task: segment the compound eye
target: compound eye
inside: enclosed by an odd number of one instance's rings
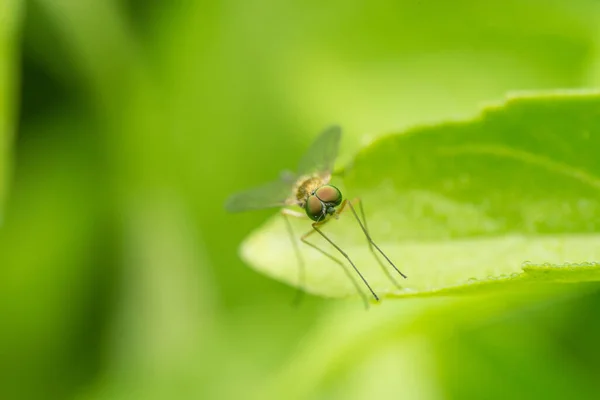
[[[334,186],[330,185],[324,185],[316,190],[315,195],[322,201],[326,203],[331,203],[337,206],[341,203],[342,199],[342,195],[339,189]]]
[[[323,207],[323,203],[315,196],[309,196],[306,202],[305,207],[306,214],[313,220],[315,221],[319,220],[322,216],[324,212]]]

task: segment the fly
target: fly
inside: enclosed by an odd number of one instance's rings
[[[305,279],[305,264],[293,232],[289,217],[309,218],[312,222],[310,231],[301,236],[301,241],[332,260],[341,266],[368,307],[368,299],[361,289],[357,281],[345,264],[338,258],[307,240],[309,236],[316,232],[321,236],[342,256],[346,259],[356,274],[368,289],[375,300],[380,301],[378,296],[347,253],[322,231],[322,227],[331,220],[338,219],[341,213],[348,207],[358,223],[368,242],[370,250],[387,277],[398,287],[400,287],[386,266],[377,255],[376,250],[401,277],[407,278],[387,256],[372,239],[368,230],[363,204],[358,197],[351,201],[344,199],[340,190],[335,186],[330,184],[334,163],[337,156],[341,137],[341,128],[333,125],[320,134],[300,160],[296,173],[284,172],[279,179],[258,187],[231,196],[227,201],[225,207],[230,212],[238,212],[261,209],[280,207],[298,259],[298,289],[303,288]],[[354,208],[357,203],[362,220]],[[299,207],[304,211],[293,210],[288,207]]]

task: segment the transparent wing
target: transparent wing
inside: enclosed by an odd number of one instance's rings
[[[225,209],[229,212],[238,212],[279,207],[286,205],[286,201],[292,194],[292,189],[295,183],[289,175],[279,180],[268,183],[233,195],[228,198],[225,204]]]
[[[338,152],[341,135],[341,128],[338,126],[331,126],[321,133],[306,152],[300,161],[298,167],[298,172],[299,176],[317,174],[321,176],[325,176],[331,174]]]

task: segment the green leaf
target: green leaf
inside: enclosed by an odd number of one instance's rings
[[[17,50],[17,36],[20,6],[20,2],[15,0],[0,0],[0,223],[2,218],[8,183],[11,155],[10,151],[14,128],[16,111],[16,104],[15,95],[17,86],[16,79],[16,65],[18,57]]]
[[[571,282],[600,280],[600,223],[600,94],[589,92],[561,92],[534,96],[514,96],[502,105],[489,106],[477,117],[468,121],[455,121],[413,129],[401,134],[387,136],[364,148],[333,183],[339,185],[347,198],[361,197],[365,208],[369,230],[373,239],[409,278],[404,280],[386,265],[402,288],[396,287],[384,273],[370,252],[365,238],[351,212],[344,212],[339,219],[322,228],[352,259],[378,294],[390,296],[408,296],[456,293],[507,287],[541,281]],[[242,244],[242,257],[258,271],[293,285],[299,283],[298,264],[283,219],[276,215]],[[313,249],[298,242],[307,267],[304,288],[311,293],[333,297],[354,296],[357,290],[338,265]],[[333,255],[340,255],[316,233],[308,239]],[[292,221],[296,237],[312,228],[307,220]]]

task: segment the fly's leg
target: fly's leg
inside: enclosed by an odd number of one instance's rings
[[[406,276],[399,271],[395,266],[375,244],[370,237],[368,233],[368,229],[366,217],[364,210],[363,204],[360,198],[355,198],[352,202],[359,204],[362,220],[362,227],[369,245],[369,248],[374,257],[377,261],[382,270],[389,280],[401,291],[402,287],[393,276],[383,263],[375,251],[374,246],[381,252],[392,265],[400,275],[406,278]],[[336,214],[336,218],[344,211],[346,203],[345,199],[341,206],[338,210]],[[352,210],[356,218],[358,218],[352,206]],[[346,202],[350,205],[350,201]],[[360,225],[361,221],[358,220]]]
[[[293,304],[297,306],[302,301],[304,294],[304,290],[306,279],[306,269],[304,260],[302,256],[297,242],[294,234],[292,226],[289,220],[290,216],[298,218],[304,218],[306,214],[304,214],[287,209],[282,209],[281,214],[285,221],[288,232],[297,258],[298,264],[298,268],[297,287],[296,294],[294,297]]]
[[[302,241],[309,246],[315,249],[335,262],[340,265],[348,277],[351,281],[362,298],[367,308],[369,303],[367,297],[365,296],[357,282],[342,261],[315,245],[309,242],[306,238],[316,231],[318,233],[334,247],[342,256],[346,258],[356,272],[372,294],[376,301],[379,301],[379,298],[373,290],[367,281],[350,258],[347,254],[326,235],[318,227],[325,224],[329,219],[322,222],[316,222],[312,224],[313,230],[308,232],[300,238]]]
[[[396,271],[399,274],[404,278],[407,278],[395,265],[379,247],[375,243],[372,239],[368,231],[366,219],[362,202],[357,197],[354,201],[359,203],[361,213],[364,223],[361,220],[358,216],[354,207],[351,202],[347,202],[351,210],[359,224],[369,243],[370,249],[372,253],[375,257],[385,273],[392,282],[399,288],[401,287],[390,274],[388,270],[383,264],[373,249],[374,248],[383,256]]]
[[[306,218],[305,214],[288,209],[282,209],[281,214],[285,221],[286,225],[298,262],[298,272],[297,289],[293,304],[298,305],[303,300],[306,277],[306,269],[304,259],[302,256],[294,234],[292,226],[288,217],[302,218]],[[349,272],[344,264],[339,260],[330,254],[326,252],[317,246],[307,241],[306,238],[316,231],[312,230],[301,237],[302,242],[318,251],[340,265],[353,284],[365,303],[366,308],[368,308],[368,300],[364,294],[360,289],[359,285]],[[331,219],[327,219],[313,224],[323,226]],[[344,208],[346,201],[344,201],[340,209],[341,211]],[[378,300],[377,296],[374,297]]]
[[[369,240],[369,236],[367,236],[367,240],[369,245],[369,249],[379,265],[381,269],[389,280],[390,280],[397,289],[401,290],[402,287],[390,272],[389,270],[382,261],[374,249],[373,244],[371,240]],[[355,198],[357,199],[352,200],[355,204],[358,203],[359,205],[363,226],[364,224],[364,231],[368,232],[368,227],[363,205],[359,198]]]

